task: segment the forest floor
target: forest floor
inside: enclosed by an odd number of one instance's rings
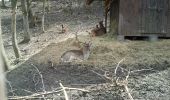
[[[102,9],[99,2],[95,2],[94,4],[96,8],[84,8],[74,9],[62,8],[63,0],[51,1],[51,11],[46,15],[45,24],[46,33],[41,32],[40,26],[31,29],[32,40],[27,44],[20,44],[19,47],[22,54],[22,59],[19,63],[13,59],[15,59],[11,44],[10,21],[10,9],[2,9],[2,25],[3,36],[5,48],[12,65],[14,65],[13,70],[7,72],[7,76],[8,96],[19,96],[30,95],[34,93],[41,92],[45,89],[45,91],[52,91],[59,87],[60,81],[64,86],[78,88],[83,88],[91,92],[85,94],[76,90],[71,90],[67,92],[71,100],[127,100],[128,98],[126,93],[122,87],[116,85],[111,83],[106,79],[95,73],[94,71],[102,75],[106,72],[108,72],[108,76],[115,77],[114,72],[118,62],[122,59],[126,59],[120,64],[121,67],[131,71],[130,76],[128,79],[128,85],[131,94],[135,100],[169,100],[170,96],[170,40],[160,40],[156,42],[142,41],[132,41],[128,40],[121,42],[107,36],[95,37],[91,40],[86,31],[91,30],[95,25],[99,21],[103,19]],[[80,62],[76,62],[69,64],[60,64],[60,57],[62,53],[68,50],[77,48],[72,45],[75,39],[73,37],[76,32],[80,35],[79,37],[80,41],[87,41],[92,40],[92,50],[89,59],[86,61]],[[22,24],[22,16],[19,9],[17,12],[17,25],[18,41],[22,40],[23,31]],[[47,98],[57,98],[54,100],[63,100],[63,93],[57,93],[57,95],[48,95]],[[59,34],[61,31],[61,23],[68,27],[69,31],[65,34]],[[42,88],[43,86],[41,82],[42,80],[37,72],[36,67],[40,71],[43,77],[43,83],[45,88]],[[49,61],[53,63],[53,68],[49,62]],[[39,9],[43,6],[42,5],[38,5]],[[150,70],[138,71],[144,69],[148,69]],[[38,14],[41,16],[41,13]],[[72,10],[72,14],[70,13]]]

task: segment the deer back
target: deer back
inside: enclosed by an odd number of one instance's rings
[[[64,62],[71,62],[75,60],[82,60],[80,61],[84,60],[87,60],[89,58],[90,52],[91,44],[87,43],[89,44],[84,43],[83,47],[79,50],[71,50],[67,51],[64,53],[63,54],[61,57],[61,61]]]

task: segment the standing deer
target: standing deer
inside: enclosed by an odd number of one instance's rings
[[[82,48],[79,50],[70,50],[63,53],[61,57],[61,62],[72,62],[76,60],[80,61],[87,60],[89,57],[91,49],[91,42],[87,43],[84,43]]]

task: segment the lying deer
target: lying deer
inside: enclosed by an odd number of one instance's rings
[[[106,27],[104,27],[103,22],[104,21],[100,21],[99,23],[100,29],[105,35],[106,33]]]
[[[97,32],[98,34],[99,28],[97,24],[95,28],[90,31],[92,32],[88,34],[91,34],[92,37],[96,36]]]
[[[106,34],[106,29],[103,24],[103,21],[100,21],[99,23],[99,27],[97,24],[95,28],[90,31],[92,32],[88,34],[91,34],[92,37],[96,36],[100,36],[104,34]]]
[[[79,50],[70,50],[63,53],[61,57],[61,62],[72,62],[76,60],[80,61],[87,60],[89,57],[91,49],[91,42],[87,43],[83,43],[83,47]]]

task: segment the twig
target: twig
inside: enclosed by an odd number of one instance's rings
[[[28,93],[32,93],[34,92],[24,89],[20,89]]]
[[[25,99],[38,98],[38,96],[46,95],[51,94],[57,93],[63,91],[62,88],[61,90],[53,91],[46,92],[48,91],[45,92],[35,93],[31,95],[25,96],[9,96],[8,99],[15,100],[21,99]],[[40,98],[40,97],[39,96],[39,98]]]
[[[43,91],[46,92],[44,82],[43,77],[41,73],[37,67],[33,64],[31,64],[37,71],[41,79],[42,87]],[[42,95],[42,97],[46,97],[43,95]],[[46,98],[44,98],[44,99],[45,99]]]
[[[86,92],[90,92],[88,90],[77,88],[71,88],[65,87],[65,89],[72,90],[76,90]]]
[[[36,88],[36,86],[37,86],[39,82],[39,77],[35,82],[35,78],[36,74],[34,74],[33,77],[34,87],[35,85],[34,90],[35,88],[36,92],[38,92]]]
[[[125,80],[128,81],[129,76],[131,71],[129,70]]]
[[[129,91],[129,89],[127,85],[124,85],[124,87],[126,91],[126,93],[127,93],[130,100],[134,100],[132,96]]]
[[[144,71],[149,71],[154,69],[152,68],[148,69],[135,70],[134,70],[129,73],[134,73]]]
[[[106,79],[112,82],[112,78],[105,76],[107,75],[102,75],[93,70],[91,70],[91,71],[99,76],[104,79]]]
[[[63,87],[62,83],[60,83],[58,84],[62,87],[63,93],[64,91],[65,100],[69,100],[68,97],[67,93],[64,86]]]
[[[128,85],[128,79],[131,71],[129,69],[128,74],[126,77],[127,84],[124,84],[124,89],[125,87],[126,93],[127,93],[129,98],[131,99],[129,100],[134,100],[132,96],[129,91],[129,89],[127,85]]]
[[[121,81],[123,82],[118,82],[119,78],[120,77],[117,78],[116,83],[117,85],[124,86],[126,93],[127,93],[130,100],[134,100],[131,94],[130,93],[128,86],[128,79],[131,71],[129,70],[125,80]]]
[[[25,96],[9,96],[8,99],[12,100],[25,99],[39,98],[43,98],[43,97],[39,97],[39,96],[53,94],[58,93],[63,91],[63,89],[59,88],[58,88],[53,91],[49,91],[43,92],[35,93],[31,95]],[[78,88],[74,88],[64,87],[66,91],[67,90],[76,90],[86,92],[90,92],[87,90]],[[44,97],[44,98],[45,98],[46,97]]]
[[[120,77],[117,77],[116,82],[116,84],[120,86],[124,86],[126,93],[127,93],[130,100],[134,100],[132,96],[129,91],[128,84],[128,80],[129,76],[132,71],[128,70],[128,74],[127,74],[125,79],[120,82],[118,81]],[[120,64],[124,59],[124,58],[120,61],[119,62],[116,67],[115,72],[115,76],[117,74],[117,70]],[[127,71],[126,68],[125,70]]]
[[[123,58],[123,59],[119,61],[115,69],[115,76],[117,74],[117,70],[120,64],[125,58]]]
[[[10,88],[10,91],[14,97],[15,94],[14,91],[16,90],[13,90],[13,88],[11,84],[11,82],[6,79],[6,81],[8,84]]]
[[[41,77],[42,86],[44,93],[45,91],[45,87],[43,77],[41,73],[37,67],[33,64],[31,64],[37,71],[40,77]]]

